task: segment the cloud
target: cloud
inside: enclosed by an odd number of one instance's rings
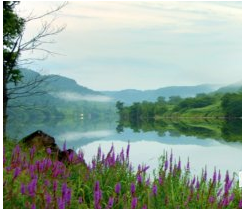
[[[78,93],[72,92],[59,92],[55,93],[52,93],[52,95],[61,99],[68,101],[72,101],[74,102],[79,101],[83,101],[100,102],[108,102],[112,101],[112,98],[106,96],[98,95],[83,95]]]
[[[152,89],[167,85],[192,85],[204,83],[232,83],[238,76],[242,76],[240,67],[242,63],[241,57],[242,45],[242,2],[236,2],[164,2],[159,1],[155,2],[115,2],[71,1],[61,12],[56,24],[67,24],[66,30],[55,37],[56,44],[47,46],[49,50],[65,54],[65,56],[50,57],[39,65],[53,74],[58,74],[73,78],[80,84],[96,90],[113,90],[129,88]],[[20,2],[24,9],[29,10],[34,7],[36,12],[46,11],[53,3],[37,2]],[[26,35],[32,34],[39,27],[34,24],[27,28]]]

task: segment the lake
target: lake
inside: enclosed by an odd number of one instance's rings
[[[78,151],[79,149],[83,150],[87,162],[91,162],[92,158],[97,152],[98,147],[101,146],[102,150],[107,154],[113,143],[116,152],[120,152],[123,147],[125,149],[130,142],[130,159],[135,169],[140,164],[150,165],[149,172],[152,175],[154,169],[158,168],[160,157],[166,150],[169,154],[172,150],[174,157],[178,160],[180,157],[184,167],[189,157],[192,174],[201,174],[202,168],[207,167],[208,173],[211,177],[214,168],[220,169],[223,175],[228,169],[230,174],[239,172],[242,168],[242,125],[241,120],[237,121],[230,121],[226,122],[222,120],[178,120],[170,120],[132,124],[121,124],[112,120],[108,121],[94,120],[77,120],[67,119],[59,121],[58,120],[52,121],[36,123],[27,122],[25,123],[15,122],[10,122],[7,130],[11,137],[19,139],[37,130],[41,130],[55,137],[57,143],[61,148],[65,140],[68,148],[72,148]]]

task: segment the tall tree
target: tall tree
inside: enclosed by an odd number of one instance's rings
[[[52,25],[53,21],[45,22],[42,25],[42,26],[37,34],[29,40],[23,42],[23,37],[26,25],[28,22],[37,20],[54,13],[62,8],[67,4],[65,2],[56,8],[45,13],[39,16],[30,16],[27,18],[23,18],[19,17],[15,10],[15,6],[20,3],[18,2],[3,1],[3,6],[3,137],[5,141],[6,135],[7,113],[8,102],[9,100],[9,92],[6,84],[12,83],[16,86],[20,82],[22,78],[21,72],[18,67],[20,60],[21,53],[28,51],[34,51],[39,50],[43,51],[48,54],[52,52],[42,47],[43,43],[52,43],[45,41],[47,37],[58,34],[65,28],[64,26],[60,27],[53,28]],[[33,85],[36,85],[36,82],[33,82]]]
[[[7,83],[12,82],[15,84],[19,81],[21,80],[21,75],[20,71],[16,68],[17,62],[19,58],[20,54],[20,49],[19,51],[18,44],[19,40],[22,36],[21,35],[23,32],[25,23],[24,19],[20,18],[14,11],[14,7],[19,3],[15,2],[12,2],[4,1],[3,4],[3,128],[4,140],[5,138],[6,131],[7,115],[8,95],[7,88]]]

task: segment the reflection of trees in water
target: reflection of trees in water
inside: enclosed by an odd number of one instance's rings
[[[242,121],[241,119],[239,120],[227,120],[224,124],[221,130],[222,134],[222,138],[226,141],[237,141],[242,142]]]
[[[203,138],[216,137],[216,131],[209,129],[204,127],[196,126],[189,125],[183,122],[181,123],[177,123],[173,124],[173,127],[177,130],[182,134],[188,136],[197,136],[199,138]]]
[[[194,136],[201,139],[209,138],[218,139],[218,140],[222,139],[226,141],[237,141],[242,142],[242,120],[210,120],[206,119],[202,120],[187,120],[183,121],[165,119],[163,120],[123,120],[119,121],[119,123],[117,127],[117,131],[120,132],[124,130],[124,128],[131,128],[134,132],[138,132],[143,131],[143,132],[156,131],[159,136],[164,136],[166,132],[169,132],[171,136],[179,137],[181,135],[190,136]]]

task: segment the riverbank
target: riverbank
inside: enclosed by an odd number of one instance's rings
[[[98,208],[204,208],[242,208],[242,192],[235,180],[227,173],[225,179],[221,179],[221,175],[218,170],[214,172],[213,178],[208,179],[205,169],[201,177],[190,176],[190,163],[175,159],[172,153],[166,154],[161,158],[161,162],[153,181],[150,180],[147,174],[148,165],[141,165],[136,169],[132,168],[132,163],[129,159],[129,155],[130,145],[118,154],[114,152],[114,147],[111,148],[107,155],[104,155],[100,147],[90,164],[86,164],[84,153],[80,151],[77,156],[69,155],[66,161],[62,162],[58,161],[56,154],[51,153],[50,149],[37,150],[33,148],[24,147],[13,142],[8,142],[4,144],[4,165],[3,172],[4,176],[3,199],[4,208]],[[65,151],[65,145],[62,150]]]

